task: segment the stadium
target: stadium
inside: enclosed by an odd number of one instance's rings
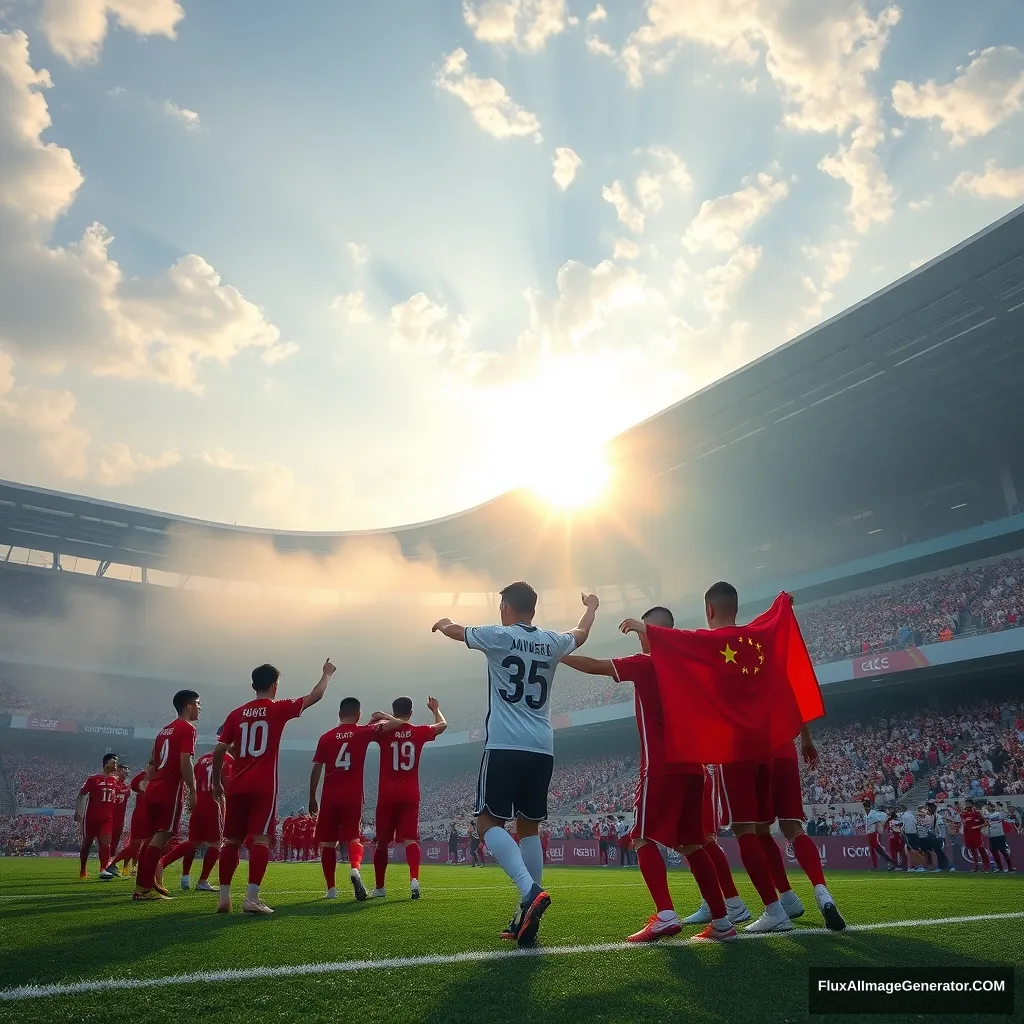
[[[407,1020],[750,1019],[756,995],[761,1019],[798,1019],[805,1013],[808,969],[862,966],[1016,971],[1024,960],[1022,893],[1016,874],[975,872],[957,824],[968,799],[1001,810],[1012,864],[1024,863],[1024,402],[1024,210],[1019,210],[860,303],[611,441],[609,497],[598,505],[564,511],[520,490],[446,519],[369,533],[268,532],[192,520],[11,482],[0,482],[0,835],[7,944],[0,995],[17,1021],[121,1015],[214,1020],[229,1012],[227,982],[249,978],[265,1019],[280,1019],[302,1001],[314,1019]],[[849,925],[842,937],[825,933],[791,846],[783,844],[796,889],[810,909],[792,934],[712,949],[686,934],[645,952],[622,942],[650,911],[650,899],[619,838],[633,811],[639,750],[631,685],[560,669],[550,702],[555,738],[545,877],[555,901],[538,948],[521,955],[497,939],[506,880],[491,858],[480,871],[469,869],[469,838],[488,706],[483,664],[429,633],[438,618],[473,624],[497,621],[497,589],[520,578],[538,588],[540,626],[565,630],[579,619],[581,590],[601,599],[586,655],[604,659],[635,653],[636,638],[619,635],[618,622],[664,604],[683,628],[703,628],[703,591],[720,578],[737,585],[742,622],[763,612],[781,590],[791,593],[828,713],[811,727],[821,760],[801,776],[808,827]],[[126,882],[77,882],[75,805],[82,783],[111,751],[136,770],[146,766],[176,690],[191,686],[203,697],[196,757],[216,744],[215,728],[245,699],[252,665],[268,660],[282,668],[282,694],[298,696],[313,682],[325,655],[339,666],[325,701],[286,730],[280,764],[278,819],[304,813],[316,737],[333,726],[341,697],[359,696],[365,714],[408,693],[422,722],[428,695],[437,696],[449,729],[425,750],[421,775],[424,898],[411,903],[397,846],[386,901],[324,903],[318,852],[278,836],[266,888],[277,920],[215,919],[202,893],[176,891],[176,868],[167,869],[175,906],[130,907]],[[946,870],[873,874],[862,801],[884,809],[936,802],[944,819]],[[677,853],[666,852],[674,899],[688,914],[701,900]],[[367,759],[364,822],[371,842],[378,755]],[[748,905],[756,902],[730,834],[720,836]],[[400,1008],[377,997],[401,985]],[[764,976],[779,978],[765,1004]]]

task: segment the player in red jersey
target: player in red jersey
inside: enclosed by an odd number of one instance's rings
[[[203,860],[202,872],[196,887],[197,891],[213,892],[208,879],[218,860],[222,838],[224,809],[222,801],[218,802],[213,796],[213,750],[199,757],[194,766],[196,782],[196,805],[189,819],[187,840],[174,845],[160,860],[160,871],[179,859],[183,860],[180,886],[183,891],[188,891],[191,885],[190,870],[197,851],[202,845],[207,847]],[[224,758],[223,773],[225,779],[229,779],[234,760],[229,752]]]
[[[92,843],[97,841],[101,873],[105,872],[111,857],[111,844],[115,807],[120,783],[117,776],[117,755],[109,753],[102,758],[102,772],[91,776],[85,780],[77,799],[74,818],[81,827],[82,840],[80,850],[80,878],[85,879],[87,875],[86,867]]]
[[[130,821],[128,839],[100,877],[107,881],[118,877],[115,867],[119,864],[123,864],[119,877],[129,877],[149,837],[144,833],[147,826],[144,804],[147,771],[143,770],[133,777],[129,785],[131,792],[135,794],[135,802]]]
[[[130,770],[129,766],[119,760],[117,772],[118,785],[114,808],[110,849],[112,854],[118,850],[123,833],[128,803],[132,791],[128,781]]]
[[[377,741],[380,748],[380,764],[375,834],[377,843],[374,854],[375,889],[369,894],[371,898],[384,897],[389,842],[404,842],[409,871],[412,899],[420,899],[419,869],[421,859],[418,822],[420,797],[419,778],[420,759],[423,746],[445,731],[447,724],[435,697],[428,697],[427,706],[434,716],[434,724],[414,726],[409,723],[414,709],[411,698],[399,697],[393,701],[393,715],[375,711],[371,721],[381,723]]]
[[[196,729],[194,724],[202,714],[199,693],[186,689],[177,692],[172,701],[178,716],[158,733],[147,772],[148,780],[144,805],[146,832],[151,836],[140,857],[133,900],[157,900],[170,898],[157,879],[162,851],[168,840],[178,831],[183,804],[191,813],[195,806],[196,788],[192,757],[195,751]]]
[[[888,842],[890,858],[897,869],[906,869],[908,864],[904,834],[904,826],[900,816],[898,808],[894,807],[888,811],[887,820],[889,832]]]
[[[339,704],[339,725],[325,733],[319,739],[314,756],[309,789],[309,813],[316,816],[314,839],[320,846],[320,857],[326,885],[326,899],[337,899],[336,868],[339,841],[347,844],[351,883],[357,900],[366,900],[367,894],[360,872],[364,850],[360,838],[360,823],[362,814],[364,765],[368,746],[381,735],[376,727],[358,725],[362,705],[356,697],[346,697]],[[322,774],[323,778],[322,798],[318,803],[317,794]]]
[[[293,815],[289,815],[283,820],[281,833],[282,837],[283,855],[286,862],[292,862],[294,858],[294,828],[297,818]]]
[[[679,933],[683,928],[669,893],[666,865],[657,844],[676,850],[687,859],[696,884],[712,913],[712,922],[700,937],[717,941],[735,941],[738,937],[730,918],[713,863],[704,849],[703,804],[705,769],[700,763],[669,764],[665,756],[662,703],[646,634],[646,623],[672,629],[675,620],[668,608],[654,607],[637,620],[626,620],[620,627],[623,632],[638,632],[643,653],[629,657],[606,660],[570,655],[562,657],[563,664],[584,674],[605,676],[634,685],[635,711],[640,743],[640,769],[634,805],[634,824],[631,834],[640,870],[657,908],[642,929],[628,937],[630,942],[650,942]]]
[[[965,853],[973,863],[973,869],[976,873],[982,863],[986,871],[993,867],[990,863],[988,850],[984,847],[982,829],[986,823],[983,816],[978,808],[972,800],[967,800],[961,816],[963,831],[963,842],[965,849]]]
[[[319,681],[305,697],[276,701],[280,672],[273,665],[263,664],[252,671],[252,683],[256,698],[228,714],[214,753],[213,794],[218,801],[225,798],[223,767],[227,751],[235,746],[235,760],[226,798],[223,845],[219,864],[220,894],[217,913],[229,913],[231,909],[230,885],[239,860],[239,846],[246,840],[249,848],[248,888],[242,911],[255,914],[274,913],[260,898],[259,889],[269,863],[271,838],[276,830],[279,749],[285,725],[321,700],[336,669],[328,659],[324,664]]]

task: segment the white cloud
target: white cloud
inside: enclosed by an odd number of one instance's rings
[[[140,477],[178,464],[181,460],[180,453],[172,448],[155,457],[133,452],[129,446],[120,442],[103,445],[97,452],[94,476],[97,483],[109,487],[123,486],[134,482]]]
[[[166,100],[162,106],[165,113],[169,116],[183,124],[188,130],[199,130],[201,126],[200,118],[197,112],[185,108],[181,108],[170,100]]]
[[[804,285],[814,298],[808,306],[803,307],[802,311],[807,320],[813,322],[819,322],[823,315],[824,306],[834,299],[833,287],[848,276],[858,249],[857,243],[850,239],[841,239],[828,244],[804,247],[803,253],[813,264],[812,271],[803,278]],[[792,334],[800,330],[799,325],[792,325]]]
[[[582,162],[582,158],[572,149],[568,147],[557,147],[553,161],[553,176],[558,187],[564,191],[571,185]]]
[[[1024,197],[1024,167],[1012,169],[998,167],[994,161],[987,161],[984,172],[962,172],[955,180],[951,188],[964,190],[980,198],[991,199],[1015,199]]]
[[[789,187],[785,181],[776,181],[766,173],[760,173],[752,184],[734,193],[704,201],[683,237],[683,243],[689,251],[696,252],[705,247],[726,251],[735,249],[743,236],[759,219],[766,215],[774,204],[788,195]]]
[[[627,194],[625,188],[620,181],[616,180],[609,186],[605,186],[602,190],[602,197],[615,208],[618,219],[627,229],[635,234],[642,234],[645,223],[645,218],[643,213],[633,202]]]
[[[611,57],[612,59],[615,55],[614,48],[607,42],[592,34],[588,34],[585,38],[585,45],[587,50],[594,55]]]
[[[115,19],[120,26],[143,36],[162,35],[171,39],[175,38],[176,27],[185,14],[178,0],[42,0],[39,25],[51,49],[59,56],[72,63],[85,63],[97,60],[107,33],[110,18]]]
[[[563,32],[566,26],[567,12],[566,0],[463,0],[463,14],[465,22],[478,40],[496,45],[510,45],[520,50],[535,51],[543,49],[548,39]]]
[[[482,79],[468,70],[468,56],[461,47],[447,56],[435,81],[437,87],[462,100],[469,109],[478,126],[497,139],[520,137],[531,137],[537,142],[542,141],[540,120],[535,115],[516,104],[498,81],[492,78]]]
[[[862,233],[867,232],[874,223],[887,223],[892,217],[894,191],[875,149],[882,138],[873,126],[862,125],[853,131],[850,143],[842,145],[836,153],[825,157],[819,162],[819,169],[833,178],[845,181],[850,187],[850,197],[846,208],[855,229]]]
[[[72,361],[98,374],[148,378],[199,391],[198,368],[209,360],[224,365],[246,349],[254,349],[273,362],[295,351],[294,344],[282,345],[278,329],[235,288],[224,284],[214,268],[199,256],[189,254],[162,273],[150,278],[126,278],[108,251],[112,237],[100,224],[91,225],[76,243],[51,248],[48,241],[56,219],[72,205],[83,179],[68,150],[40,139],[51,122],[42,90],[51,85],[48,73],[32,69],[25,33],[0,34],[0,343],[51,372]]]
[[[1024,53],[1012,46],[998,46],[983,50],[966,69],[960,68],[957,76],[952,82],[942,85],[931,79],[918,87],[904,80],[897,81],[892,90],[893,107],[906,118],[938,119],[943,129],[951,135],[951,145],[962,146],[969,137],[984,136],[1021,109],[1024,102]]]
[[[674,186],[684,193],[693,189],[693,181],[685,162],[666,146],[655,146],[647,150],[647,154],[654,157],[665,170],[653,171],[645,168],[637,177],[635,188],[638,203],[646,212],[657,212],[663,207],[663,189],[668,185]]]
[[[353,325],[369,323],[372,318],[365,304],[365,293],[358,291],[337,296],[331,303],[331,309],[339,312],[348,324]]]
[[[700,275],[699,281],[703,288],[703,305],[716,319],[722,316],[728,309],[732,300],[759,264],[762,256],[762,248],[751,245],[743,245],[733,253],[725,263],[710,268]]]
[[[447,307],[437,303],[421,292],[392,307],[389,316],[393,346],[433,356],[445,353],[457,353],[464,350],[471,328],[471,323],[464,315],[450,317]]]
[[[640,256],[641,250],[640,246],[632,240],[625,238],[616,238],[614,243],[613,258],[617,260],[632,260],[636,259]]]
[[[586,19],[587,23],[591,23],[603,22],[607,20],[607,11],[599,2],[592,11],[587,15]]]
[[[913,201],[908,202],[908,206],[911,211],[916,212],[930,208],[933,204],[933,201],[931,197],[927,197],[921,200]]]
[[[354,266],[359,267],[365,266],[368,262],[370,257],[370,251],[367,245],[352,242],[348,242],[348,249]]]

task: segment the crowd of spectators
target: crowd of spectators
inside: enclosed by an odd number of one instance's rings
[[[24,855],[76,849],[79,843],[78,828],[72,815],[48,815],[16,814],[12,816],[0,816],[0,852],[12,855]]]
[[[88,776],[99,772],[101,768],[98,759],[88,760],[80,757],[58,758],[51,756],[4,753],[2,764],[12,790],[16,808],[73,808],[81,785]]]
[[[939,771],[929,774],[929,792],[937,799],[978,799],[1011,795],[1024,795],[1024,702],[1011,702],[986,708],[983,713],[969,720],[964,729],[965,742]]]

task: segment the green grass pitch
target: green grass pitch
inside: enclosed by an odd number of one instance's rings
[[[653,907],[635,870],[550,868],[544,880],[554,900],[541,929],[542,956],[518,956],[497,935],[515,907],[512,887],[498,869],[427,867],[422,870],[423,899],[411,902],[405,865],[391,866],[387,900],[355,904],[340,864],[341,899],[325,902],[319,865],[270,865],[263,896],[278,912],[271,918],[252,918],[239,913],[246,872],[244,863],[235,878],[236,913],[216,917],[214,895],[177,892],[178,872],[171,868],[165,878],[173,903],[131,904],[132,882],[79,881],[74,860],[0,859],[0,987],[197,974],[186,983],[0,1001],[0,1022],[153,1022],[157,1024],[244,1024],[255,1021],[336,1022],[555,1022],[571,1024],[612,1021],[787,1022],[806,1020],[808,966],[1015,967],[1017,1017],[979,1017],[979,1021],[1021,1020],[1024,983],[1024,876],[834,873],[829,883],[850,925],[1019,913],[1015,918],[849,931],[841,936],[816,933],[822,924],[803,876],[793,882],[808,909],[794,934],[722,945],[684,943],[687,935],[650,947],[623,947],[620,940],[642,925]],[[356,968],[220,981],[210,976],[219,971],[353,962],[364,962]],[[689,874],[675,872],[670,879],[677,907],[685,916],[700,900]],[[753,909],[757,899],[744,876],[736,876],[741,893]],[[412,957],[414,962],[385,968],[379,961]],[[882,1018],[843,1016],[847,1022]],[[565,946],[599,947],[561,952]]]

